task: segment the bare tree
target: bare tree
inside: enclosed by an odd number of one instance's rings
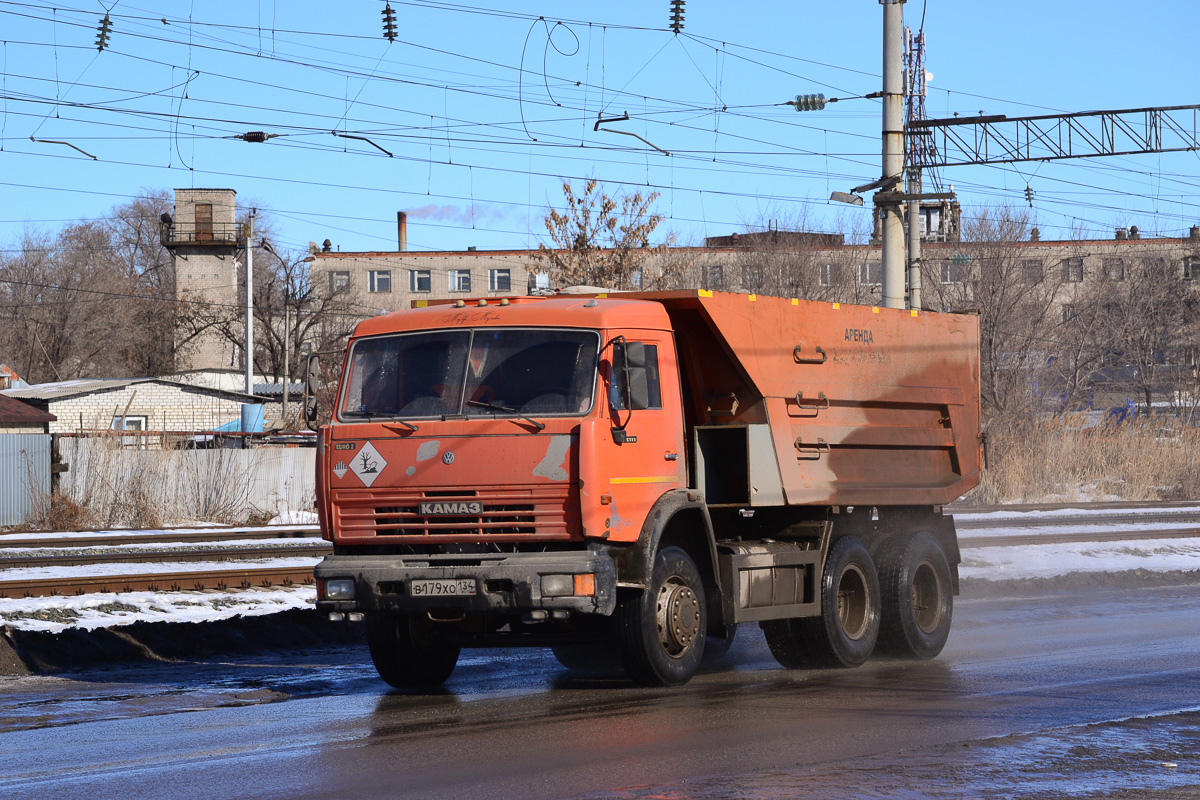
[[[1057,338],[1063,325],[1056,299],[1061,283],[1058,272],[1026,254],[1020,243],[1028,239],[1029,223],[1027,213],[1017,208],[986,208],[963,222],[962,245],[946,256],[925,259],[922,288],[925,307],[946,311],[976,310],[980,317],[981,353],[981,397],[985,418],[1027,418],[1045,405],[1047,391],[1056,397],[1050,403],[1057,406],[1062,385],[1073,396],[1094,362],[1094,352],[1084,346],[1087,336],[1075,340],[1076,352]],[[1057,379],[1047,386],[1047,366],[1054,364],[1060,371]]]
[[[588,285],[614,289],[656,288],[670,286],[678,281],[682,265],[664,257],[674,238],[669,234],[658,245],[650,245],[651,237],[663,220],[662,216],[649,210],[659,195],[657,191],[645,196],[640,193],[608,195],[602,189],[597,179],[587,180],[582,194],[577,195],[569,182],[562,183],[567,208],[562,213],[551,207],[544,221],[551,244],[541,243],[535,255],[535,273],[549,273],[558,285]]]
[[[28,230],[14,252],[0,255],[0,346],[33,383],[84,377],[143,376],[172,372],[179,343],[175,333],[180,318],[188,308],[176,300],[174,274],[169,257],[157,239],[157,217],[170,206],[165,193],[150,193],[112,210],[107,218],[70,224],[56,234]]]

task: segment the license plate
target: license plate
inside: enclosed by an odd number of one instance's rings
[[[410,585],[411,595],[415,597],[458,596],[468,596],[476,594],[476,586],[474,578],[468,579],[415,580]]]

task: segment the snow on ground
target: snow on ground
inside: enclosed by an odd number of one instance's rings
[[[959,567],[961,577],[995,581],[1034,578],[1046,578],[1081,572],[1100,572],[1113,573],[1141,569],[1152,572],[1200,571],[1200,538],[1182,538],[1093,543],[1045,544],[976,548],[964,547],[962,553],[963,560]]]
[[[225,570],[235,574],[238,567],[292,568],[301,569],[314,567],[321,559],[313,557],[287,557],[282,558],[248,559],[237,561],[233,567],[229,561],[195,562],[163,562],[145,563],[129,562],[67,566],[19,568],[0,570],[0,580],[30,580],[73,577],[168,574]],[[0,614],[3,609],[4,600],[0,600]]]
[[[302,526],[319,524],[319,519],[316,512],[308,511],[296,511],[288,510],[270,520],[267,524],[272,526],[283,525],[298,525]]]
[[[1035,542],[1039,535],[1053,536],[1067,534],[1100,534],[1116,532],[1143,531],[1150,532],[1182,531],[1197,530],[1196,522],[1156,522],[1152,520],[1137,524],[1123,523],[1064,524],[1034,529],[1022,526],[1019,521],[1005,519],[997,522],[1011,522],[1015,524],[1007,525],[999,524],[985,528],[974,528],[958,529],[957,534],[961,542],[968,543],[973,538],[1004,536],[1017,536],[1026,537]]]
[[[292,609],[311,608],[316,600],[315,588],[308,585],[270,590],[222,591],[195,591],[160,593],[147,591],[91,594],[72,597],[44,597],[0,600],[0,623],[14,629],[58,633],[68,628],[93,629],[127,625],[139,622],[208,622],[240,616],[259,616]]]
[[[1002,520],[1015,521],[1023,519],[1032,520],[1060,517],[1081,517],[1110,515],[1114,513],[1113,509],[1068,507],[1057,509],[1031,510],[1018,511],[1000,510],[985,512],[954,508],[951,512],[956,520]],[[1200,513],[1200,506],[1175,506],[1163,507],[1120,508],[1119,513],[1123,515],[1145,515],[1149,517],[1166,514],[1177,514]]]

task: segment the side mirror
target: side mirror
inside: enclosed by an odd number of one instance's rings
[[[317,392],[320,386],[319,369],[319,355],[311,353],[306,356],[303,402],[302,406],[304,418],[310,429],[314,429],[318,418],[318,411]]]

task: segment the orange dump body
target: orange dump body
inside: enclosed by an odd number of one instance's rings
[[[692,482],[725,504],[928,505],[947,504],[978,484],[980,467],[979,408],[979,338],[977,317],[753,296],[696,291],[622,296],[651,298],[666,309],[679,343],[688,429],[695,440],[713,439],[715,456],[731,457],[730,449],[742,440],[721,431],[721,426],[768,426],[747,442],[752,451],[768,433],[779,474],[778,492],[766,452],[750,452],[752,485],[713,485],[697,473]]]

